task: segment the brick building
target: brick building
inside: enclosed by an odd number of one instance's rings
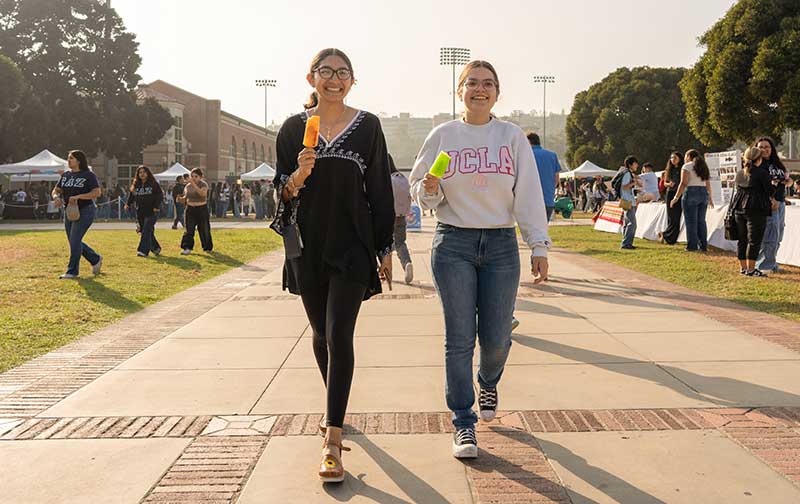
[[[178,162],[190,169],[197,167],[202,168],[209,182],[231,180],[265,162],[274,167],[276,133],[222,110],[221,101],[206,99],[161,80],[142,85],[137,92],[140,99],[153,98],[173,116],[174,124],[164,135],[160,141],[143,149],[141,161],[156,173],[163,171]],[[104,157],[102,153],[90,161],[97,175],[111,187],[120,184],[126,185],[133,177],[138,164],[126,164]]]

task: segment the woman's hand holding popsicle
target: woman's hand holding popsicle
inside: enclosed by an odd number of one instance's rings
[[[298,155],[298,168],[291,174],[287,188],[293,197],[295,197],[299,194],[299,190],[304,187],[305,181],[311,174],[313,170],[316,158],[316,151],[312,148],[304,148]]]
[[[438,194],[440,182],[440,178],[430,173],[426,173],[422,182],[425,190],[426,194],[431,195]]]

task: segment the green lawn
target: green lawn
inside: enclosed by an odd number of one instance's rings
[[[90,231],[84,240],[104,257],[103,272],[95,279],[86,260],[81,261],[81,281],[58,280],[58,276],[65,271],[68,258],[68,245],[63,231],[22,232],[0,231],[0,372],[4,371],[92,332],[131,313],[251,260],[279,246],[279,237],[268,229],[228,230],[215,230],[213,234],[215,253],[196,252],[188,256],[181,256],[179,246],[181,231],[158,230],[156,234],[164,250],[160,257],[140,258],[135,255],[139,236],[133,231]]]
[[[681,244],[670,246],[644,240],[636,240],[637,250],[629,251],[619,250],[621,236],[593,230],[591,226],[552,226],[549,231],[555,247],[561,247],[619,265],[708,294],[735,302],[788,319],[800,321],[800,267],[785,267],[785,273],[771,275],[765,279],[744,277],[740,275],[738,262],[733,254],[715,249],[706,254],[685,252]]]

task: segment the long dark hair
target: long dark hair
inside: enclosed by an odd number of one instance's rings
[[[757,139],[754,145],[757,147],[758,143],[765,141],[769,143],[771,147],[771,154],[768,162],[777,168],[779,168],[784,171],[787,171],[779,156],[778,155],[774,140],[771,137],[764,136]]]
[[[354,79],[354,73],[351,61],[347,55],[341,50],[334,48],[326,48],[317,53],[312,60],[310,67],[309,73],[313,74],[317,70],[324,59],[331,56],[339,56],[344,60],[347,67],[351,73],[351,79]],[[311,94],[308,102],[304,104],[304,109],[310,109],[316,107],[319,103],[319,97],[315,89]]]
[[[672,182],[672,172],[676,169],[680,169],[680,165],[674,165],[671,160],[672,156],[678,156],[679,161],[684,158],[683,154],[678,151],[673,151],[667,161],[665,169],[664,178],[665,182]]]
[[[131,186],[131,192],[136,188],[144,186],[139,176],[139,171],[144,170],[147,175],[147,179],[144,183],[152,187],[157,184],[157,183],[150,169],[146,165],[142,165],[137,168],[135,176],[133,182]]]
[[[694,166],[694,170],[697,176],[703,181],[709,180],[710,176],[710,172],[707,164],[704,159],[697,150],[692,149],[687,152],[686,156],[687,154],[692,161]]]
[[[83,151],[77,150],[70,150],[67,157],[71,156],[77,160],[79,164],[79,171],[88,171],[89,169],[88,160],[86,155]]]

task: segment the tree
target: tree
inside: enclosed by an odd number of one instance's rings
[[[678,84],[686,70],[681,68],[656,68],[642,67],[630,69],[623,67],[613,72],[601,81],[576,95],[572,110],[567,119],[567,157],[571,166],[576,166],[588,159],[598,164],[613,168],[620,165],[626,156],[631,154],[658,165],[666,161],[671,151],[693,148],[709,150],[691,132],[685,118],[685,109]]]
[[[707,50],[680,83],[687,112],[687,119],[694,133],[706,143],[732,143],[736,141],[748,141],[766,133],[779,139],[785,128],[800,129],[800,3],[796,0],[740,0],[710,29],[699,40]]]
[[[147,144],[133,145],[131,140],[149,138],[158,133],[156,140],[168,129],[162,113],[154,125],[164,129],[145,135],[129,132],[125,128],[138,123],[141,114],[152,115],[152,109],[141,110],[134,90],[141,78],[136,72],[141,64],[135,35],[127,31],[121,19],[112,8],[96,0],[0,0],[0,51],[16,63],[46,112],[48,118],[36,126],[35,136],[54,151],[63,152],[71,148],[80,148],[92,156],[102,149],[108,156],[128,155],[131,150],[140,151]],[[23,136],[32,132],[17,131]]]

